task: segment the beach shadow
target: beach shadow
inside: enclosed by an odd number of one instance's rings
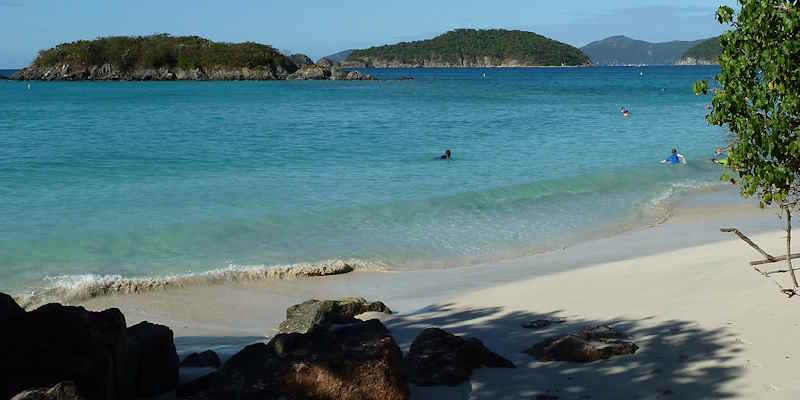
[[[734,334],[723,328],[710,330],[701,328],[692,321],[658,321],[653,317],[636,320],[596,320],[584,319],[559,310],[540,313],[508,312],[499,307],[481,308],[462,308],[449,304],[428,306],[416,312],[390,318],[384,321],[405,353],[415,336],[428,327],[440,327],[455,334],[477,337],[490,349],[514,362],[516,369],[479,369],[474,372],[471,381],[453,388],[441,387],[432,388],[412,387],[413,399],[549,399],[596,399],[731,398],[736,396],[727,384],[742,374],[743,368],[734,364],[734,356],[742,350]],[[556,335],[575,333],[584,327],[599,324],[610,325],[629,335],[640,348],[636,354],[587,364],[559,362],[538,362],[523,351],[538,342]],[[554,324],[539,330],[521,328],[532,320],[566,318],[566,322]]]

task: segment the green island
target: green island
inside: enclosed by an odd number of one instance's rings
[[[82,40],[62,44],[50,49],[42,50],[30,66],[18,72],[14,78],[29,80],[139,80],[266,79],[282,79],[299,69],[289,58],[270,46],[251,42],[239,43],[220,43],[196,36],[173,36],[166,34],[147,36],[122,36],[104,37],[93,40]]]
[[[722,48],[719,36],[702,42],[686,51],[681,58],[680,64],[689,65],[703,65],[718,64],[718,59],[722,51]]]
[[[443,67],[522,67],[545,66],[581,66],[590,65],[589,57],[575,47],[545,37],[532,32],[496,29],[483,30],[467,29],[457,29],[428,40],[400,43],[352,51],[344,65],[383,68]]]

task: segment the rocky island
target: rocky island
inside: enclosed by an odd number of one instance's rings
[[[428,40],[401,43],[352,51],[342,65],[349,67],[401,68],[436,67],[440,68],[483,67],[526,67],[549,66],[590,66],[589,57],[575,47],[545,37],[532,32],[496,29],[485,30],[465,29],[457,29]]]
[[[336,62],[314,64],[307,56],[300,54],[285,56],[270,46],[253,42],[237,43],[221,43],[195,36],[176,37],[166,34],[132,37],[127,36],[105,37],[90,41],[84,40],[61,44],[53,48],[41,51],[31,65],[15,73],[11,78],[17,80],[62,80],[73,81],[96,80],[280,80],[369,80],[373,77],[354,71],[346,71]]]

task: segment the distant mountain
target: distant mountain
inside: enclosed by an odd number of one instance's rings
[[[589,58],[577,48],[545,37],[532,32],[496,29],[485,30],[465,29],[457,29],[428,40],[394,44],[353,51],[346,60],[347,64],[369,66],[381,68],[449,67],[517,67],[540,66],[577,66],[589,64]]]
[[[686,51],[681,58],[679,64],[686,65],[707,65],[718,64],[718,59],[722,50],[719,37],[716,37],[702,42]]]
[[[594,65],[639,65],[643,64],[654,65],[670,65],[679,62],[686,51],[705,40],[689,41],[675,41],[660,43],[653,43],[629,38],[625,36],[614,36],[599,41],[593,42],[580,49],[590,57]]]
[[[324,58],[341,63],[345,61],[348,57],[354,50],[355,49],[350,49],[332,54],[322,58]]]

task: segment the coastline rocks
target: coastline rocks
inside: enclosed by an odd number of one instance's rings
[[[356,315],[368,312],[380,312],[389,314],[393,313],[383,302],[368,302],[363,298],[344,298],[339,300],[311,300],[289,307],[286,312],[286,320],[280,324],[278,330],[282,333],[307,333],[318,327],[353,322]]]
[[[318,59],[317,65],[324,67],[329,69],[335,66],[340,66],[340,63],[334,60],[327,58],[324,57],[319,60]]]
[[[80,393],[74,382],[67,381],[59,383],[51,388],[43,388],[27,390],[14,396],[11,400],[83,400],[85,399]]]
[[[16,302],[11,296],[4,293],[0,293],[0,322],[4,323],[9,320],[22,316],[26,312]]]
[[[464,339],[437,328],[429,328],[420,333],[414,340],[406,357],[410,382],[422,386],[428,386],[443,385],[454,386],[470,378],[473,370],[482,367],[515,368],[514,364],[508,360],[487,349],[480,340],[473,338]]]
[[[87,80],[118,81],[116,80],[135,81],[201,80],[271,80],[284,79],[291,73],[279,65],[270,67],[240,68],[211,67],[206,69],[196,68],[185,70],[180,68],[136,69],[129,71],[122,71],[114,65],[108,64],[97,66],[74,66],[66,64],[55,66],[41,66],[33,65],[18,71],[10,78],[14,80],[35,80],[50,81],[65,80],[70,81]]]
[[[361,60],[349,61],[351,60],[347,60],[343,62],[342,61],[341,66],[344,68],[371,68],[372,66],[368,63]]]
[[[409,398],[409,390],[401,351],[383,324],[376,320],[370,320],[316,330],[308,334],[294,333],[277,335],[267,344],[260,343],[248,346],[228,360],[220,370],[178,389],[178,397],[199,399],[214,398],[263,398],[367,400],[404,400]]]
[[[374,80],[374,79],[371,75],[365,74],[360,73],[362,72],[357,71],[351,71],[346,75],[345,80]]]
[[[313,65],[314,63],[312,59],[310,59],[307,55],[300,53],[299,53],[289,56],[289,58],[297,67],[301,68],[307,65]]]
[[[200,353],[193,353],[184,358],[184,359],[180,364],[181,367],[186,367],[195,368],[204,367],[219,368],[221,365],[221,361],[217,353],[211,350],[207,350]]]
[[[127,349],[126,326],[124,317],[118,309],[111,309],[101,312],[90,312],[81,307],[70,307],[57,304],[48,304],[30,312],[19,315],[6,323],[0,333],[0,389],[0,398],[8,398],[25,390],[36,388],[49,387],[63,381],[72,381],[89,400],[118,399],[131,399],[133,395],[126,371]]]
[[[637,345],[626,340],[628,336],[608,326],[595,326],[585,328],[575,335],[568,335],[549,339],[539,343],[524,351],[540,361],[564,361],[584,363],[607,359],[616,356],[634,354],[638,349]]]
[[[331,70],[327,67],[320,65],[315,65],[307,65],[301,68],[297,71],[287,77],[288,80],[328,80],[331,76]]]
[[[172,330],[168,327],[147,322],[142,322],[127,329],[128,357],[128,371],[138,398],[149,397],[165,393],[175,389],[177,385],[179,376],[179,362],[174,343]]]

